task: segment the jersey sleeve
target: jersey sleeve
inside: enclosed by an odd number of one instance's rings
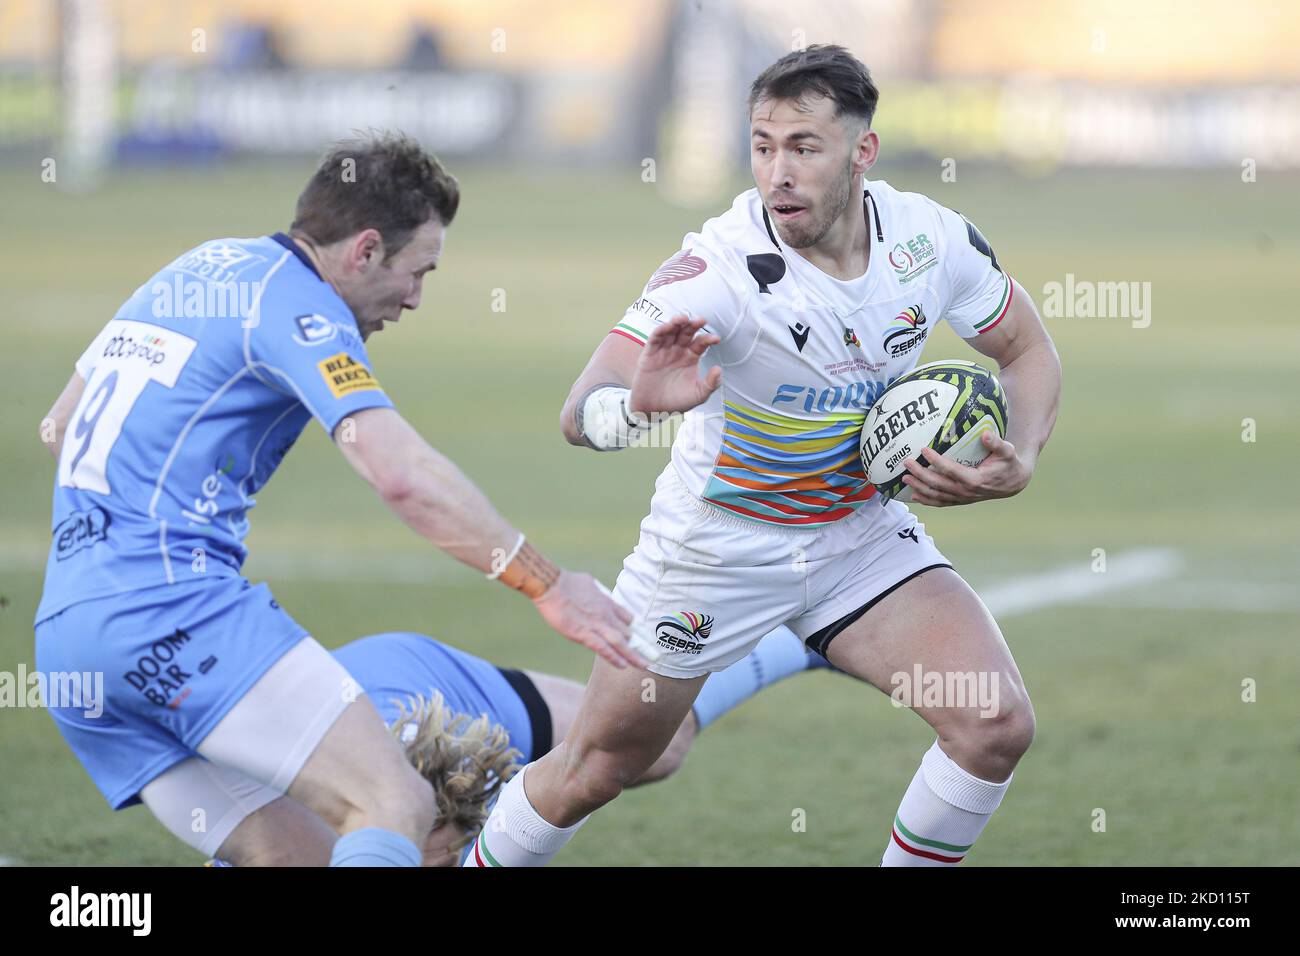
[[[660,266],[647,282],[640,297],[630,305],[620,322],[610,331],[644,345],[656,325],[680,314],[706,319],[705,329],[725,341],[738,324],[742,307],[742,300],[724,260],[691,243],[689,238],[683,249]]]
[[[948,249],[946,256],[949,294],[943,317],[961,337],[970,339],[994,328],[1005,315],[1010,305],[1014,287],[1010,277],[1003,272],[992,248],[976,226],[959,213],[942,207],[941,212],[943,231]]]
[[[263,382],[296,396],[331,436],[338,423],[351,414],[372,407],[394,407],[373,372],[369,357],[352,317],[341,304],[304,301],[296,305],[283,299],[267,308],[265,303],[257,325],[247,331],[245,354],[250,367]]]

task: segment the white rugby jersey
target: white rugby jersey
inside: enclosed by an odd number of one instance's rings
[[[722,338],[703,355],[704,367],[722,366],[722,384],[706,402],[688,413],[672,444],[672,463],[690,491],[715,506],[758,522],[814,528],[848,516],[876,493],[862,469],[857,449],[866,413],[887,386],[916,366],[927,335],[944,318],[963,337],[972,338],[995,327],[1009,308],[1013,287],[983,236],[964,217],[919,194],[897,191],[882,181],[863,181],[871,253],[866,274],[846,282],[827,275],[783,242],[770,224],[756,188],[739,195],[729,210],[685,237],[680,252],[661,265],[613,331],[643,345],[655,325],[681,313],[707,320],[706,329]]]

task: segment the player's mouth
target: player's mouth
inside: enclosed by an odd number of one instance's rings
[[[806,212],[806,207],[794,204],[786,203],[777,203],[772,205],[771,210],[773,214],[781,221],[789,221],[795,219]]]

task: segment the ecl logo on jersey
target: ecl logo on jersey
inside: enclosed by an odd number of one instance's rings
[[[83,549],[106,539],[111,516],[103,509],[95,506],[83,511],[74,512],[56,527],[53,533],[56,559],[61,561]]]

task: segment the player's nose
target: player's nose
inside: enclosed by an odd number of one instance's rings
[[[770,180],[770,185],[774,188],[789,189],[793,187],[793,182],[788,163],[778,151],[771,163],[769,172]]]
[[[410,310],[414,310],[418,308],[421,299],[422,289],[422,282],[416,281],[413,286],[412,289],[404,299],[402,303],[403,308]]]

